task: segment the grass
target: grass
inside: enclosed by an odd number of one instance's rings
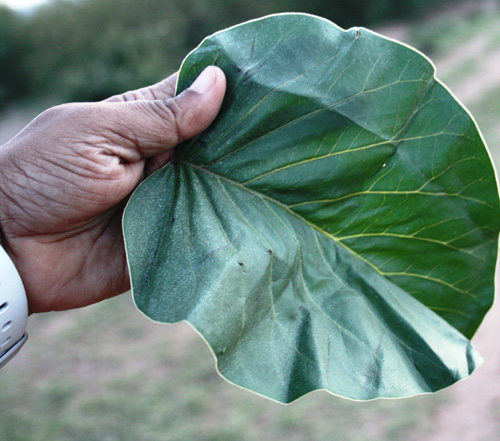
[[[497,170],[500,163],[500,88],[500,84],[499,87],[495,89],[471,105],[469,110],[471,111],[482,130],[484,136],[495,163],[497,164]]]
[[[500,30],[498,13],[484,14],[478,14],[467,16],[462,16],[449,13],[445,13],[434,19],[429,20],[424,26],[422,23],[417,23],[410,27],[409,39],[414,46],[431,56],[438,56],[447,52],[458,48],[464,43],[478,36],[486,36],[490,42],[488,46],[490,50],[496,48],[495,43],[500,40]]]
[[[447,68],[444,73],[438,69],[438,76],[447,84],[452,85],[465,79],[475,73],[482,68],[481,60],[500,49],[500,12],[492,12],[465,16],[456,15],[447,13],[430,20],[424,25],[417,23],[410,24],[407,39],[409,44],[419,49],[434,60],[442,60]]]
[[[423,25],[419,23],[411,24],[408,38],[408,42],[433,58],[438,66],[437,76],[454,91],[454,86],[466,83],[467,79],[477,75],[484,67],[483,61],[488,57],[494,56],[498,57],[500,46],[500,11],[463,17],[451,14],[444,15]],[[500,119],[500,80],[497,86],[469,102],[465,102],[478,124],[484,136],[495,163],[500,166],[500,127],[498,123]],[[446,62],[451,60],[453,64],[453,69],[446,69]],[[445,67],[444,72],[439,67]]]
[[[446,398],[441,394],[416,397],[408,400],[383,400],[365,403],[359,403],[335,397],[323,392],[316,392],[286,407],[259,397],[231,385],[219,377],[215,370],[213,357],[198,335],[185,324],[173,325],[160,325],[152,323],[136,311],[128,294],[92,307],[76,311],[35,316],[30,321],[30,340],[23,352],[4,369],[0,378],[0,439],[12,441],[55,440],[68,441],[118,440],[123,441],[189,440],[212,441],[235,440],[253,441],[262,440],[333,440],[385,440],[406,439],[409,432],[429,430],[431,417],[437,406]]]

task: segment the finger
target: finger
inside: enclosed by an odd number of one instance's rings
[[[172,98],[175,94],[175,90],[178,74],[179,73],[175,73],[160,82],[153,85],[132,91],[125,92],[125,93],[113,96],[103,101],[104,102],[123,102],[141,100],[166,100]]]
[[[225,77],[221,69],[211,66],[205,69],[190,87],[174,98],[150,101],[144,100],[121,103],[111,103],[106,113],[105,124],[110,129],[107,139],[111,139],[115,142],[108,143],[106,148],[112,153],[132,162],[162,154],[185,140],[196,136],[208,127],[215,118],[223,101],[226,85]]]

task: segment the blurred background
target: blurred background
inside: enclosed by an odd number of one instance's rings
[[[492,441],[500,439],[500,310],[497,302],[473,340],[486,362],[470,378],[440,393],[401,400],[378,400],[362,404],[319,392],[311,394],[286,407],[269,401],[228,384],[216,374],[213,356],[197,334],[186,324],[160,325],[150,322],[135,309],[129,294],[90,307],[69,312],[42,314],[29,318],[30,340],[18,356],[0,372],[0,441],[64,440],[99,441],[231,440],[386,441]],[[365,26],[419,48],[436,63],[437,75],[472,112],[482,130],[496,164],[500,167],[500,0],[381,0],[377,1],[299,0],[58,0],[0,1],[0,146],[46,107],[68,101],[92,101],[153,83],[176,71],[184,56],[207,35],[237,23],[271,13],[289,11],[310,12],[327,18],[344,27]]]

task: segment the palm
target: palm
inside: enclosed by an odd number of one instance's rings
[[[126,291],[130,285],[122,236],[121,217],[128,196],[143,178],[170,160],[175,145],[185,137],[192,136],[205,128],[217,113],[220,102],[207,111],[209,116],[193,123],[188,111],[184,114],[178,104],[164,101],[173,97],[176,75],[154,86],[115,97],[98,104],[75,104],[54,108],[44,113],[1,150],[2,165],[9,164],[2,171],[4,194],[9,203],[5,203],[1,219],[2,231],[10,253],[23,278],[32,312],[80,307]],[[130,106],[131,100],[145,120],[137,123],[145,131],[141,136],[115,115],[123,115],[124,103]],[[184,100],[199,99],[188,95]],[[158,154],[158,144],[164,149]]]

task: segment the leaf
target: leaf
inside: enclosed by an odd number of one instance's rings
[[[493,301],[493,283],[499,226],[499,204],[495,174],[481,135],[469,114],[434,76],[434,67],[424,56],[408,47],[359,27],[345,31],[322,18],[301,14],[281,14],[245,23],[208,37],[184,60],[178,82],[178,93],[187,87],[206,66],[216,64],[225,71],[229,88],[220,114],[208,131],[178,147],[175,161],[148,178],[134,193],[124,214],[124,230],[134,298],[138,308],[155,321],[166,322],[188,321],[202,334],[216,355],[219,372],[230,381],[280,402],[289,402],[317,388],[360,400],[382,397],[401,397],[441,389],[470,374],[481,360],[469,341]]]

